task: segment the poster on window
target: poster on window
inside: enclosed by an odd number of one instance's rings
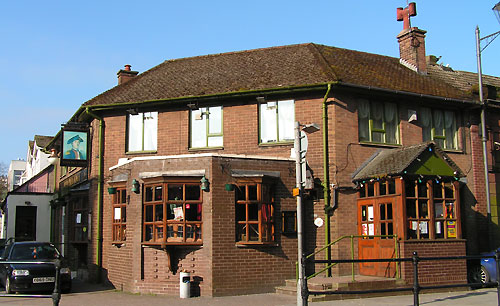
[[[373,224],[368,224],[368,235],[373,236],[371,235],[375,235],[374,230],[374,224],[372,223]]]
[[[367,207],[368,209],[368,221],[373,221],[374,219],[374,213],[373,206],[369,206]]]
[[[114,219],[116,220],[120,220],[121,218],[121,208],[119,207],[115,207],[114,210]]]
[[[173,209],[174,215],[174,219],[179,221],[184,219],[183,208],[181,205],[180,207],[176,207]]]
[[[61,135],[60,156],[60,166],[81,167],[87,167],[88,158],[90,146],[89,141],[89,130],[87,125],[77,124],[74,123],[70,124],[64,125]]]
[[[368,236],[368,224],[362,224],[362,235],[366,236],[367,234]]]
[[[456,225],[456,221],[448,221],[446,222],[447,226],[447,237],[450,238],[456,238],[457,236]]]

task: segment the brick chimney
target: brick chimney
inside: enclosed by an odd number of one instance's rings
[[[419,29],[416,27],[411,27],[410,17],[416,16],[416,5],[413,1],[407,8],[397,8],[397,20],[404,22],[403,30],[397,36],[400,52],[400,62],[407,67],[422,74],[426,74],[427,70],[425,48],[425,37],[426,31]]]
[[[133,78],[138,74],[138,71],[131,71],[131,65],[126,65],[125,64],[124,69],[119,70],[117,73],[118,81],[118,85],[122,84],[127,82]]]

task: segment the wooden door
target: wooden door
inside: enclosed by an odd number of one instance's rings
[[[395,245],[393,237],[381,237],[379,236],[391,235],[395,234],[394,220],[395,212],[394,197],[385,197],[381,198],[363,199],[358,200],[358,215],[359,235],[367,236],[359,239],[358,248],[358,259],[370,259],[395,258]],[[381,262],[368,262],[366,263],[360,263],[359,269],[361,274],[374,276],[395,277],[395,263]]]

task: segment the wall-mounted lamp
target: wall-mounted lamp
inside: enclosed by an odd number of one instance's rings
[[[234,191],[234,186],[235,185],[231,184],[227,183],[229,184],[225,184],[225,190],[228,191]]]
[[[137,108],[131,108],[126,110],[128,114],[133,115],[138,115],[139,112]]]
[[[204,177],[206,176],[203,176],[200,181],[201,185],[201,190],[206,191],[210,190],[209,189],[209,181]]]
[[[131,191],[137,194],[140,193],[140,183],[135,179],[133,179],[132,184],[132,186]]]
[[[117,190],[117,188],[115,187],[108,187],[108,194],[115,194]]]

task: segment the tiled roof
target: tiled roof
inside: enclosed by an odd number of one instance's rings
[[[39,147],[44,147],[48,145],[52,140],[55,137],[49,136],[35,135],[34,138],[34,140]]]
[[[404,173],[404,172],[411,164],[415,160],[428,148],[430,147],[449,164],[451,168],[461,176],[462,172],[454,162],[438,147],[432,142],[427,142],[421,144],[394,149],[384,150],[379,150],[353,173],[352,180],[355,181],[380,177],[384,177],[390,175],[399,175]]]
[[[452,68],[441,65],[435,64],[427,65],[428,74],[433,77],[442,80],[455,87],[461,90],[469,93],[472,92],[472,88],[475,87],[476,91],[478,86],[478,74],[473,72],[461,71],[453,70]],[[495,87],[500,88],[500,78],[492,76],[486,75],[482,76],[484,86],[485,85],[490,85]]]
[[[169,60],[137,76],[131,80],[107,91],[86,102],[84,105],[97,105],[158,100],[194,96],[213,95],[236,92],[323,84],[330,82],[341,82],[346,84],[357,85],[456,99],[472,100],[472,96],[468,95],[454,87],[432,77],[419,74],[401,65],[398,58],[396,58],[310,43],[244,51]]]

